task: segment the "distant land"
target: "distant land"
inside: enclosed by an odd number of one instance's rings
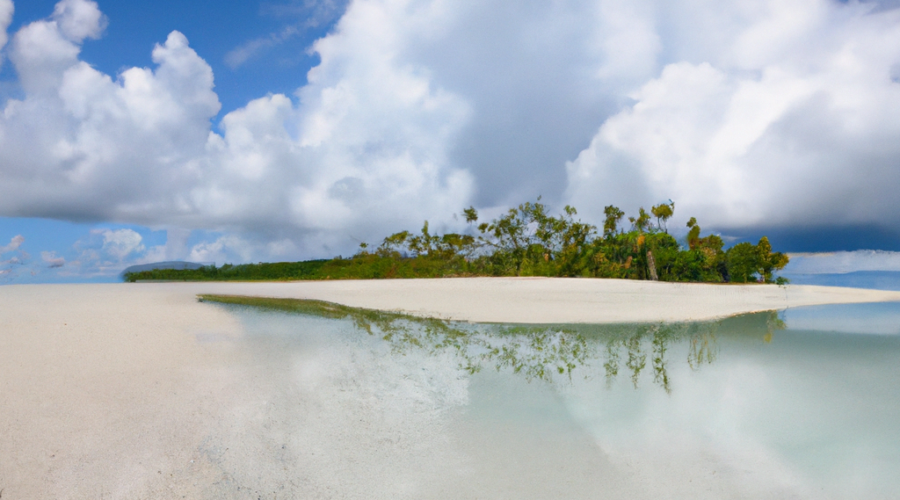
[[[181,261],[165,261],[161,262],[151,263],[130,266],[122,271],[121,275],[124,276],[130,273],[138,273],[146,271],[161,270],[195,270],[210,265],[214,266],[216,263],[200,263]]]

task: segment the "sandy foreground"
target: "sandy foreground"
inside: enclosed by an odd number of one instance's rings
[[[289,358],[279,346],[247,348],[242,322],[227,309],[195,300],[198,293],[310,298],[363,307],[469,321],[548,323],[698,320],[746,312],[831,303],[900,301],[900,292],[802,286],[723,286],[578,279],[452,279],[444,280],[347,281],[288,283],[164,283],[84,285],[21,285],[0,287],[0,499],[68,498],[498,498],[519,487],[530,498],[553,498],[560,489],[547,490],[547,468],[534,461],[545,459],[547,443],[524,444],[513,456],[493,456],[487,461],[496,480],[484,479],[471,453],[485,453],[476,440],[451,440],[439,426],[435,410],[416,395],[405,414],[390,402],[405,375],[393,376],[380,355],[361,361],[353,353],[324,366],[321,359]],[[602,485],[609,498],[653,498],[655,493],[645,491],[598,451],[589,459],[566,462],[567,472]],[[569,497],[576,498],[598,485],[571,482]],[[375,377],[370,385],[382,391],[359,396],[364,377]],[[407,357],[391,363],[432,363]],[[582,443],[577,434],[559,439]],[[461,382],[447,375],[448,387]],[[434,469],[421,470],[431,459]]]

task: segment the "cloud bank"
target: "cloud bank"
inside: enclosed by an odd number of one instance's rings
[[[107,21],[96,2],[63,0],[49,18],[23,26],[3,49],[14,66],[25,98],[7,100],[0,117],[0,215],[130,223],[171,230],[172,246],[159,252],[207,261],[236,256],[245,260],[331,256],[396,230],[418,228],[426,218],[439,228],[462,229],[452,215],[471,203],[488,211],[543,194],[552,204],[573,203],[587,220],[600,221],[604,205],[613,203],[631,211],[672,198],[679,216],[696,215],[702,224],[723,228],[825,224],[895,224],[884,216],[900,209],[892,188],[900,183],[900,12],[890,4],[804,0],[754,2],[690,0],[523,2],[519,1],[357,0],[350,3],[331,32],[311,46],[321,59],[295,94],[262,96],[214,121],[220,110],[212,69],[177,30],[152,49],[153,68],[128,68],[116,75],[103,74],[79,59],[81,44],[101,37]],[[197,229],[220,231],[222,236],[187,249],[185,232]],[[0,33],[6,33],[12,2],[0,0]]]

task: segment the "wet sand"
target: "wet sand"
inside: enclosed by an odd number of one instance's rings
[[[477,476],[487,487],[500,485],[477,474],[478,464],[453,445],[427,405],[408,413],[408,420],[398,420],[382,395],[341,400],[361,374],[313,376],[320,360],[297,358],[277,365],[278,346],[249,353],[240,321],[224,308],[197,302],[196,294],[209,293],[307,298],[458,320],[547,323],[645,321],[704,319],[745,312],[816,304],[900,300],[900,293],[815,287],[719,286],[572,279],[453,279],[300,283],[167,283],[88,285],[28,285],[0,287],[0,491],[3,499],[81,498],[459,498],[456,481]],[[632,476],[616,469],[597,448],[591,472],[606,483],[611,498],[641,498],[646,495]],[[434,470],[425,477],[402,477],[384,464],[412,462],[444,452],[448,470]],[[382,373],[385,360],[375,355],[368,364],[346,358],[342,370],[366,365],[381,384],[394,384],[393,378]]]

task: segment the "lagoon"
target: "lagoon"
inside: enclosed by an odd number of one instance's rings
[[[271,382],[258,387],[258,403],[271,405],[277,418],[256,422],[260,438],[281,451],[273,456],[258,448],[256,460],[266,461],[277,474],[264,482],[272,485],[300,481],[291,494],[302,498],[308,491],[331,492],[342,498],[888,498],[900,488],[896,471],[900,463],[900,392],[900,335],[866,330],[871,305],[801,307],[781,314],[760,313],[712,322],[673,324],[565,325],[546,327],[450,324],[450,328],[402,320],[396,325],[360,325],[352,319],[329,319],[225,305],[240,320],[246,333],[241,342],[254,378]],[[852,331],[823,331],[816,319],[835,315],[835,308]],[[234,422],[211,434],[211,441],[244,440],[233,434]],[[900,313],[898,304],[878,304],[879,309],[892,315]]]

